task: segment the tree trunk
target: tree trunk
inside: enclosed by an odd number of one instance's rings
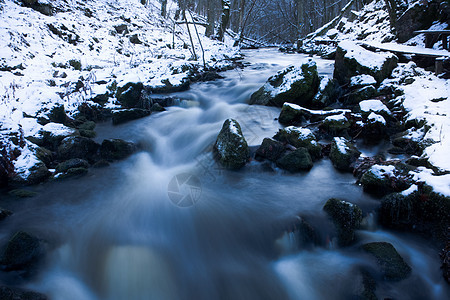
[[[230,19],[230,0],[222,0],[222,12],[220,26],[218,34],[218,40],[223,41],[224,39],[224,35]]]
[[[197,56],[195,50],[195,46],[192,37],[191,32],[189,26],[189,24],[186,17],[186,10],[183,10],[182,12],[182,16],[185,21],[186,26],[188,31],[188,33],[190,40],[192,48],[193,60],[197,61]]]
[[[161,3],[161,16],[165,18],[166,17],[167,9],[167,0],[162,0]]]
[[[209,0],[207,2],[207,23],[208,23],[205,34],[208,37],[212,37],[210,36],[214,35],[215,20],[214,11],[213,1]]]

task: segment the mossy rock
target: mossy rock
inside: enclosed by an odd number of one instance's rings
[[[374,256],[382,274],[385,279],[391,281],[399,281],[405,279],[410,276],[411,272],[411,268],[404,260],[397,251],[392,244],[385,242],[373,242],[362,245],[363,250],[369,253]]]
[[[2,265],[4,270],[8,271],[19,270],[27,270],[33,267],[42,257],[44,250],[40,240],[36,237],[25,232],[19,231],[10,239],[3,252],[0,260],[0,264]]]
[[[313,166],[313,162],[311,156],[306,148],[300,147],[294,151],[287,154],[282,157],[276,161],[277,166],[285,170],[292,172],[297,172],[310,170]]]
[[[119,139],[104,139],[100,147],[100,155],[103,159],[108,160],[118,160],[123,159],[129,156],[136,151],[137,147],[134,143]]]
[[[7,209],[1,208],[0,209],[0,221],[1,221],[5,219],[13,214],[13,212]]]
[[[340,137],[335,137],[331,146],[330,154],[329,156],[332,163],[335,168],[341,171],[352,171],[353,169],[352,164],[357,160],[361,153],[356,148],[353,144],[344,138]]]
[[[85,159],[89,161],[94,159],[97,154],[99,148],[99,144],[92,140],[88,138],[79,136],[71,136],[73,137],[68,137],[62,140],[61,144],[58,148],[58,153],[60,158],[64,160],[75,158]]]
[[[78,158],[73,158],[75,159],[70,159],[61,163],[59,163],[56,167],[56,172],[58,173],[62,173],[66,172],[70,169],[75,168],[87,168],[89,167],[89,163],[86,160]]]
[[[345,131],[350,128],[351,124],[347,118],[342,114],[340,115],[335,115],[326,117],[323,122],[320,126],[320,128],[334,135],[337,134],[341,133]]]
[[[9,190],[8,194],[15,197],[20,198],[26,198],[33,197],[37,195],[37,193],[29,190],[21,189],[15,189],[10,191]]]
[[[403,191],[410,187],[411,183],[408,177],[402,174],[409,170],[400,170],[397,166],[391,165],[374,165],[364,173],[359,181],[362,186],[366,192],[370,193],[376,196],[383,196],[395,192]]]
[[[331,218],[336,227],[338,238],[338,242],[340,246],[347,246],[352,244],[355,240],[355,230],[359,228],[361,224],[362,220],[362,212],[360,208],[356,205],[346,201],[341,200],[334,198],[327,201],[323,208],[323,209]]]
[[[321,157],[322,147],[317,143],[315,135],[309,129],[305,128],[298,127],[290,126],[279,130],[273,138],[283,143],[286,143],[298,148],[302,147],[307,149],[312,157],[316,159]]]
[[[312,101],[312,107],[317,108],[322,108],[327,107],[331,105],[337,101],[342,95],[343,91],[341,87],[336,79],[331,79],[326,76],[321,78],[321,80],[317,94],[314,97]]]
[[[288,103],[284,103],[283,105],[278,119],[279,123],[287,126],[289,125],[293,125],[298,124],[303,122],[307,119],[309,119],[309,117],[308,113],[299,106],[294,104]]]
[[[48,169],[44,163],[40,161],[39,161],[28,170],[29,172],[28,176],[24,177],[20,174],[18,174],[12,178],[11,178],[10,182],[11,186],[15,186],[32,185],[40,183],[46,180],[50,175],[50,173]]]
[[[88,169],[84,167],[73,167],[75,168],[71,168],[66,171],[62,173],[57,174],[55,177],[55,179],[60,180],[70,178],[75,178],[83,176],[87,174],[88,173]]]
[[[57,123],[61,123],[62,124],[66,122],[67,117],[65,111],[64,105],[60,104],[55,106],[51,109],[49,115],[48,113],[48,118],[49,118],[51,122]]]
[[[250,157],[249,147],[242,133],[241,127],[237,121],[233,119],[227,119],[224,123],[220,132],[214,145],[215,156],[221,165],[228,169],[236,170],[242,168],[246,164]]]

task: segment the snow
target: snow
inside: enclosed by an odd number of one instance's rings
[[[129,82],[141,82],[145,85],[162,86],[165,79],[174,85],[181,83],[188,75],[188,70],[194,67],[201,71],[204,67],[199,41],[194,34],[194,46],[199,61],[192,61],[191,45],[185,25],[177,25],[173,35],[173,20],[160,17],[160,4],[158,0],[148,0],[146,6],[142,5],[140,0],[114,0],[69,1],[61,0],[47,1],[53,6],[57,8],[53,16],[46,16],[30,8],[19,6],[18,1],[4,0],[1,5],[0,14],[0,65],[4,71],[0,71],[0,141],[10,150],[18,148],[22,153],[14,163],[18,172],[26,177],[25,169],[33,165],[37,160],[32,154],[34,145],[28,142],[25,146],[12,145],[9,137],[13,135],[36,136],[41,131],[48,131],[58,135],[71,135],[71,130],[61,125],[49,124],[43,126],[37,123],[37,117],[45,117],[51,109],[57,105],[63,105],[69,117],[77,114],[79,104],[97,105],[90,99],[96,96],[105,94],[110,86],[116,85],[120,87]],[[204,37],[204,27],[199,27],[200,38],[205,50],[204,58],[208,67],[224,67],[230,64],[229,58],[240,56],[238,48],[229,46],[234,42],[229,40],[226,44]],[[168,16],[173,19],[177,5],[174,0],[168,0]],[[129,33],[118,33],[114,27],[118,25],[126,25]],[[114,98],[110,98],[105,107],[110,108],[119,108]],[[132,35],[137,35],[142,44],[135,44],[130,41]],[[195,32],[193,25],[190,25],[191,32]],[[10,72],[6,70],[12,67],[16,68]],[[75,89],[78,83],[82,88]],[[92,16],[85,12],[91,10]],[[79,62],[80,68],[73,62]]]
[[[388,109],[384,103],[379,100],[364,100],[359,103],[360,108],[362,112],[366,112],[367,113],[372,112],[376,112],[378,113],[383,112],[389,115],[391,114],[390,110]]]
[[[450,171],[450,160],[448,157],[448,149],[450,149],[450,135],[447,133],[450,132],[450,107],[448,98],[450,94],[450,81],[436,77],[435,75],[429,72],[421,71],[423,75],[414,77],[415,81],[411,84],[399,86],[404,91],[404,95],[398,97],[394,100],[400,101],[407,112],[406,120],[426,120],[426,123],[429,128],[424,134],[423,129],[417,129],[415,134],[410,130],[410,135],[416,135],[419,139],[422,135],[422,140],[427,141],[430,145],[425,148],[424,155],[429,161],[433,165],[444,171]],[[401,65],[397,68],[411,68],[407,65]],[[397,73],[403,73],[399,69]]]
[[[21,154],[13,163],[15,168],[15,171],[16,175],[23,179],[27,179],[30,174],[31,174],[30,169],[38,163],[40,162],[37,158],[32,150],[33,146],[30,142],[26,142],[26,146],[22,149]]]
[[[338,114],[340,115],[335,115],[329,116],[325,118],[324,122],[345,122],[349,120],[345,117],[345,115],[343,114]]]
[[[395,166],[390,165],[386,166],[382,165],[373,165],[369,170],[373,175],[379,178],[392,177],[396,176],[395,175]]]
[[[373,112],[369,114],[368,119],[369,123],[380,123],[384,125],[386,125],[386,121],[385,120],[382,116],[377,114]]]
[[[417,191],[418,190],[418,186],[414,184],[412,185],[408,188],[409,189],[403,191],[402,193],[401,191],[401,195],[406,196],[407,196]]]
[[[287,133],[294,133],[298,134],[299,138],[300,139],[302,140],[307,139],[315,139],[315,137],[311,130],[307,128],[298,127],[294,126],[289,126],[284,129]]]
[[[351,86],[359,86],[374,85],[377,83],[375,79],[371,76],[366,74],[361,74],[363,75],[359,75],[351,77],[350,87]]]
[[[341,137],[335,137],[334,140],[335,143],[339,152],[344,154],[348,152],[349,149],[347,145],[347,140],[345,138]]]
[[[347,109],[343,109],[323,110],[313,110],[302,107],[296,104],[285,102],[283,105],[291,108],[295,110],[304,111],[310,113],[314,115],[318,115],[337,114],[342,114],[347,112],[351,112],[351,110]]]
[[[369,45],[369,46],[381,49],[385,51],[399,52],[401,53],[412,54],[427,55],[439,57],[450,57],[450,52],[446,50],[439,50],[433,49],[417,46],[411,46],[403,45],[395,43],[384,43],[373,41],[369,41],[360,43],[361,44]]]
[[[386,52],[379,52],[375,53],[371,51],[365,49],[359,45],[355,42],[346,40],[348,41],[343,41],[339,43],[339,47],[346,51],[345,57],[349,59],[355,59],[360,65],[364,66],[373,70],[381,70],[382,67],[385,61],[395,56],[394,54]]]
[[[450,174],[442,175],[438,176],[433,174],[433,171],[424,167],[419,167],[417,171],[412,171],[411,174],[413,174],[413,180],[417,182],[425,182],[433,188],[434,192],[439,193],[445,196],[450,197]]]

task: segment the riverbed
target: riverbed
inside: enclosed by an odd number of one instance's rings
[[[376,269],[375,263],[358,249],[361,244],[374,241],[391,242],[413,270],[410,277],[400,282],[378,281],[376,293],[379,298],[389,297],[397,299],[449,299],[450,290],[438,270],[440,264],[436,249],[425,240],[412,235],[382,230],[372,217],[380,201],[364,193],[351,174],[337,172],[327,158],[317,161],[309,172],[291,174],[266,163],[252,161],[240,171],[229,171],[220,167],[213,158],[212,147],[225,119],[234,118],[239,122],[249,146],[254,149],[267,137],[271,137],[282,127],[277,121],[279,108],[246,105],[246,100],[273,74],[291,64],[299,65],[311,58],[300,54],[283,54],[274,49],[244,50],[246,68],[223,72],[224,79],[192,85],[189,91],[170,95],[184,100],[179,105],[146,118],[115,126],[108,123],[97,124],[97,141],[107,138],[121,138],[137,143],[141,150],[125,160],[100,169],[91,169],[85,177],[42,184],[33,188],[39,195],[25,200],[7,201],[5,207],[15,212],[1,227],[1,238],[4,242],[12,232],[19,229],[31,232],[47,241],[49,254],[38,276],[24,286],[48,295],[52,299],[268,299],[350,299],[357,294],[361,285],[360,269]],[[346,200],[361,206],[369,224],[357,233],[358,241],[353,247],[339,248],[333,239],[333,226],[321,208],[332,197]],[[323,240],[318,246],[298,250],[288,235],[279,230],[294,220],[300,215],[313,226]],[[316,61],[320,75],[332,76],[334,62],[312,57]]]

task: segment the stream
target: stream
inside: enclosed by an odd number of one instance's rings
[[[4,242],[12,232],[19,229],[31,232],[49,242],[49,255],[38,276],[25,287],[44,293],[54,300],[147,299],[355,299],[361,288],[360,268],[376,269],[376,263],[359,249],[361,244],[374,241],[391,242],[413,270],[409,278],[399,282],[377,281],[376,293],[379,299],[450,299],[450,289],[441,276],[438,252],[428,241],[417,236],[380,229],[372,219],[365,230],[358,231],[357,245],[338,249],[334,240],[327,238],[333,235],[333,227],[322,209],[326,201],[333,197],[347,200],[360,206],[365,214],[373,212],[379,204],[378,200],[364,193],[352,175],[336,171],[327,158],[317,161],[309,172],[293,174],[274,168],[270,164],[253,161],[240,171],[226,171],[215,163],[211,149],[225,119],[234,118],[240,123],[245,137],[251,147],[259,146],[264,138],[273,136],[281,126],[276,120],[280,110],[273,107],[247,106],[246,101],[269,77],[288,65],[300,63],[310,58],[299,54],[283,54],[274,49],[244,50],[249,66],[242,70],[233,70],[223,73],[224,79],[191,85],[191,90],[171,95],[183,99],[180,105],[149,117],[113,127],[109,122],[97,125],[98,142],[106,138],[120,138],[136,142],[142,150],[125,160],[100,169],[91,168],[85,177],[43,184],[32,188],[39,194],[31,199],[8,201],[4,207],[16,212],[1,226],[0,239]],[[294,247],[292,237],[281,232],[298,215],[304,217],[319,233],[324,245],[301,250]],[[332,76],[334,62],[315,58],[320,74]]]

